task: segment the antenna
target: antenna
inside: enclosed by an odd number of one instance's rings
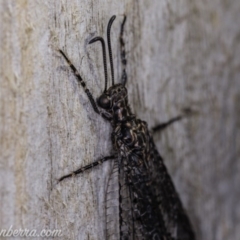
[[[105,82],[105,87],[104,92],[106,92],[107,88],[107,78],[108,78],[107,74],[107,70],[106,55],[106,51],[104,39],[101,37],[96,37],[94,38],[88,43],[91,44],[97,41],[100,41],[102,45],[103,59],[104,66]]]
[[[112,24],[116,17],[115,14],[114,17],[113,15],[109,21],[107,29],[107,33],[108,47],[109,53],[110,63],[111,69],[112,81],[112,85],[114,85],[114,70],[113,65],[112,52],[111,45],[110,32]]]

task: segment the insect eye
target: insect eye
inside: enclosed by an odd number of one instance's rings
[[[111,104],[110,100],[107,95],[104,94],[100,96],[98,100],[98,102],[99,106],[106,109],[106,108],[110,108]]]

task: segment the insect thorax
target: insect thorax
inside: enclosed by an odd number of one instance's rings
[[[149,142],[150,137],[149,134],[147,127],[147,123],[139,119],[133,118],[130,120],[117,125],[114,130],[114,140],[115,140],[114,144],[116,148],[120,150],[120,154],[124,157],[126,157],[133,156],[138,158],[139,159],[143,159],[147,160],[147,157],[150,149]]]

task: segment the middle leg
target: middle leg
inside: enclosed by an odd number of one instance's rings
[[[158,131],[160,131],[164,129],[173,123],[178,121],[182,119],[182,116],[178,116],[176,117],[175,117],[166,122],[159,124],[156,126],[152,128],[152,132],[155,133]]]

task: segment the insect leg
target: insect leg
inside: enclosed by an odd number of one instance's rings
[[[92,163],[80,168],[81,169],[76,170],[69,174],[65,175],[60,178],[59,179],[58,181],[60,182],[66,178],[68,178],[78,174],[83,173],[83,172],[96,166],[99,165],[108,160],[116,158],[117,157],[113,155],[111,156],[107,156],[103,158]]]
[[[173,123],[182,119],[182,116],[178,116],[174,118],[173,118],[166,122],[160,124],[152,128],[152,132],[154,133],[158,131],[160,131],[164,129]]]
[[[78,81],[80,83],[88,97],[93,108],[96,113],[100,114],[100,112],[94,99],[88,88],[87,89],[86,84],[83,80],[79,73],[75,67],[63,52],[64,51],[60,50],[59,51],[63,56],[69,65]]]
[[[125,48],[125,43],[123,37],[124,30],[124,26],[126,21],[126,17],[125,15],[123,21],[121,25],[120,37],[119,41],[120,39],[121,55],[121,60],[123,68],[122,73],[121,81],[123,85],[125,85],[127,81],[126,64],[127,64]]]

